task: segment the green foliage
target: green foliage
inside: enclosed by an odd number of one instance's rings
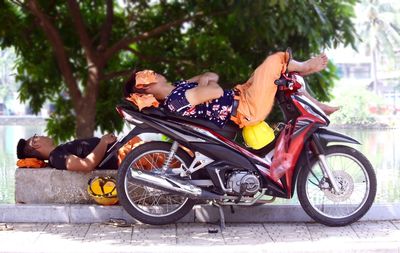
[[[18,87],[15,85],[12,74],[13,72],[13,68],[15,60],[15,54],[13,50],[9,49],[7,50],[0,50],[0,102],[4,102],[7,96],[11,95],[11,93],[17,91]]]
[[[54,111],[50,113],[50,117],[47,120],[47,125],[46,127],[48,136],[56,136],[55,141],[57,144],[61,140],[66,140],[70,139],[70,137],[74,135],[75,126],[74,123],[75,116],[71,108],[70,100],[66,99],[62,96],[58,96],[56,100],[53,100],[54,104]]]
[[[386,103],[378,96],[372,92],[365,89],[365,87],[361,87],[350,85],[337,88],[337,93],[335,99],[331,102],[334,104],[341,105],[341,109],[333,114],[331,118],[333,124],[346,125],[369,125],[373,124],[377,121],[371,114],[370,107],[382,108]]]
[[[121,97],[124,76],[119,76],[113,79],[104,78],[107,74],[128,69],[150,68],[164,74],[172,81],[176,79],[187,78],[209,70],[219,73],[222,85],[227,88],[247,80],[253,70],[268,54],[278,50],[285,50],[288,45],[292,48],[296,59],[304,60],[326,48],[341,44],[354,45],[354,29],[350,19],[354,16],[353,8],[356,0],[343,1],[331,0],[324,1],[282,0],[265,1],[261,0],[216,0],[126,1],[124,6],[119,5],[120,1],[115,0],[111,34],[107,48],[126,37],[134,37],[179,19],[200,15],[179,25],[172,26],[156,36],[145,36],[114,54],[102,69],[103,78],[98,83],[100,91],[97,98],[96,111],[96,125],[102,131],[122,130],[122,123],[115,112],[114,107]],[[0,47],[14,47],[18,57],[17,66],[17,79],[21,82],[20,97],[22,101],[28,101],[34,111],[38,112],[45,101],[50,100],[55,106],[55,112],[48,121],[47,130],[50,135],[62,141],[74,134],[75,126],[74,117],[81,112],[74,110],[71,96],[65,82],[65,77],[59,67],[53,48],[46,35],[39,26],[37,20],[28,9],[5,0],[0,0]],[[84,94],[90,92],[87,88],[89,66],[69,9],[66,1],[57,0],[53,1],[37,0],[41,9],[50,19],[53,25],[58,29],[80,90]],[[79,2],[80,11],[93,47],[101,58],[106,49],[100,47],[102,29],[106,23],[106,1],[93,1],[85,0]],[[317,97],[323,100],[329,100],[329,91],[333,84],[334,72],[330,69],[311,79],[310,83]]]

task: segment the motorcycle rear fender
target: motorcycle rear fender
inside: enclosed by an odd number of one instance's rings
[[[326,148],[329,143],[334,142],[338,142],[356,144],[361,144],[361,143],[354,139],[346,135],[324,128],[320,128],[315,132],[315,136],[319,138],[318,139],[324,148]]]
[[[130,140],[134,137],[142,133],[155,133],[157,132],[153,129],[149,128],[135,127],[134,129],[130,131],[127,135],[120,140],[116,142],[115,143],[111,148],[106,151],[105,157],[103,161],[98,165],[99,167],[101,166],[105,163],[118,152],[118,150],[122,147]]]

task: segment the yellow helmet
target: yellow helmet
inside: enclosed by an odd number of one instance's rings
[[[104,177],[102,176],[97,176],[89,180],[88,185],[88,192],[91,197],[99,204],[104,205],[113,205],[117,203],[118,202],[116,186],[116,180],[113,178],[109,176]]]
[[[254,149],[260,149],[268,144],[273,141],[275,137],[273,129],[264,121],[261,121],[255,125],[247,126],[244,127],[242,131],[243,138],[247,146],[248,146]]]

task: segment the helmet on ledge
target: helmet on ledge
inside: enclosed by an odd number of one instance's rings
[[[116,180],[113,178],[109,176],[104,177],[102,176],[97,176],[89,180],[88,185],[88,192],[89,194],[98,204],[103,205],[113,205],[117,203],[118,202],[116,186]]]
[[[242,131],[243,138],[247,146],[248,146],[254,149],[260,149],[262,148],[274,140],[275,137],[273,129],[264,121],[261,121],[255,125],[247,126],[244,127]]]

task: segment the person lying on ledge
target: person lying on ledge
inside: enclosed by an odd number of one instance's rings
[[[113,157],[100,167],[98,166],[104,158],[105,154],[108,149],[117,139],[113,134],[107,134],[99,138],[95,137],[86,139],[79,139],[56,146],[51,138],[44,136],[35,135],[27,140],[23,139],[20,139],[17,146],[17,155],[18,159],[32,158],[36,158],[40,160],[49,160],[49,166],[62,170],[80,171],[87,172],[97,169],[103,170],[108,169],[118,169],[118,161],[117,156]]]
[[[230,119],[241,127],[254,125],[265,120],[272,108],[277,87],[274,83],[285,71],[296,72],[303,76],[309,75],[320,71],[327,67],[328,60],[326,55],[322,54],[303,62],[290,59],[289,52],[277,52],[267,57],[264,61],[254,72],[246,83],[237,85],[234,89],[222,89],[218,83],[219,77],[216,73],[208,72],[182,81],[178,81],[172,84],[162,75],[150,70],[146,70],[135,72],[125,85],[124,95],[127,99],[135,103],[141,109],[151,105],[156,106],[160,105],[167,111],[182,116],[208,120],[222,128]],[[303,94],[315,103],[328,115],[339,109],[322,103],[315,99],[303,89]]]

